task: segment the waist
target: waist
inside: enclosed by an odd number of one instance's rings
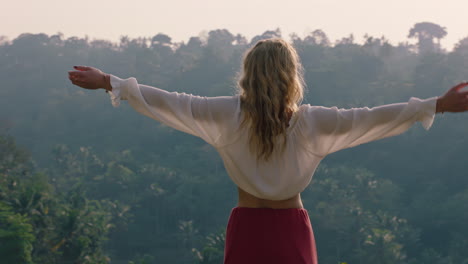
[[[246,192],[240,188],[238,188],[238,202],[237,207],[256,208],[267,208],[278,209],[299,208],[303,208],[302,200],[301,199],[300,194],[295,195],[295,196],[285,200],[268,200],[259,198],[252,195]]]

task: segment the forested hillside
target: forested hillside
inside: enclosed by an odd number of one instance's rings
[[[236,187],[229,179],[215,150],[200,139],[174,130],[138,114],[125,103],[114,109],[104,91],[87,91],[72,85],[66,77],[73,65],[90,65],[122,78],[135,77],[139,82],[168,90],[208,96],[237,94],[236,81],[244,51],[261,38],[280,37],[289,38],[301,55],[307,88],[303,103],[346,108],[370,106],[407,101],[411,97],[427,98],[441,95],[449,88],[468,77],[468,37],[463,39],[450,51],[442,50],[437,42],[447,34],[444,28],[430,23],[419,23],[409,30],[409,37],[417,39],[415,45],[405,43],[393,44],[383,37],[364,36],[364,42],[351,35],[332,43],[323,31],[317,30],[302,38],[296,35],[282,37],[280,30],[267,31],[250,40],[223,29],[214,30],[183,43],[175,43],[165,34],[133,39],[122,37],[119,43],[58,35],[24,34],[10,41],[0,37],[0,198],[0,263],[134,263],[222,263],[224,231],[230,211],[236,204]],[[426,132],[418,123],[403,135],[374,142],[329,155],[321,164],[310,185],[302,194],[305,208],[309,211],[317,242],[320,263],[468,264],[468,182],[466,150],[468,146],[468,113],[437,115],[433,128]]]

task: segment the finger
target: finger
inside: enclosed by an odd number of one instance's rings
[[[80,71],[69,71],[68,74],[69,72],[69,76],[77,78],[78,77],[82,77],[84,76],[84,72]]]
[[[87,75],[88,77],[87,72],[83,71],[77,71],[74,73],[74,77],[79,79],[83,79],[87,77]]]
[[[91,70],[91,67],[85,66],[74,66],[74,68],[80,71],[86,71]]]
[[[459,92],[459,95],[467,97],[468,95],[468,91],[462,91],[464,92]]]
[[[461,83],[460,83],[450,89],[452,91],[458,91],[463,88],[467,86],[468,86],[468,82],[463,82]]]
[[[76,75],[76,71],[68,71],[69,78],[70,77],[75,76]]]
[[[81,87],[85,87],[86,85],[86,83],[81,81],[73,80],[72,82],[73,84]]]
[[[72,81],[76,81],[77,79],[77,77],[73,75],[69,75],[68,78],[68,79]]]
[[[83,81],[83,79],[79,76],[72,75],[68,77],[70,78],[69,79],[72,81]]]

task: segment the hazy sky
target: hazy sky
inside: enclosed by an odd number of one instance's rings
[[[316,29],[323,29],[332,41],[347,36],[351,33],[355,34],[355,39],[360,42],[365,33],[377,37],[384,35],[394,44],[407,40],[408,31],[415,23],[427,21],[439,24],[447,29],[449,35],[441,42],[444,47],[450,49],[461,39],[468,36],[468,0],[313,0],[196,0],[131,0],[80,0],[76,1],[60,0],[0,0],[1,11],[0,20],[0,35],[5,35],[12,39],[24,32],[54,34],[61,31],[66,37],[75,36],[105,39],[116,41],[123,35],[131,37],[152,36],[158,33],[164,33],[172,37],[174,41],[187,41],[190,36],[197,36],[203,31],[226,28],[233,34],[240,33],[249,39],[270,29],[281,28],[284,37],[288,37],[291,32],[295,32],[301,37]]]

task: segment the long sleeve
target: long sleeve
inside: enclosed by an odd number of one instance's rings
[[[301,121],[302,132],[306,146],[314,153],[321,156],[324,156],[342,149],[348,148],[372,141],[401,134],[410,128],[416,121],[420,121],[427,131],[432,125],[435,114],[437,97],[435,97],[423,100],[413,97],[406,103],[401,103],[385,105],[372,108],[366,108],[339,109],[336,107],[329,108],[325,107],[305,105],[303,111],[303,117]]]
[[[155,87],[139,84],[135,78],[121,79],[111,74],[111,85],[113,89],[110,93],[112,104],[116,107],[120,104],[120,100],[127,100],[132,107],[138,112],[177,130],[202,138],[208,143],[215,146],[220,143],[219,140],[227,127],[227,123],[234,122],[233,114],[237,107],[236,98],[231,96],[217,97],[203,97],[191,95],[183,93],[169,92]]]

